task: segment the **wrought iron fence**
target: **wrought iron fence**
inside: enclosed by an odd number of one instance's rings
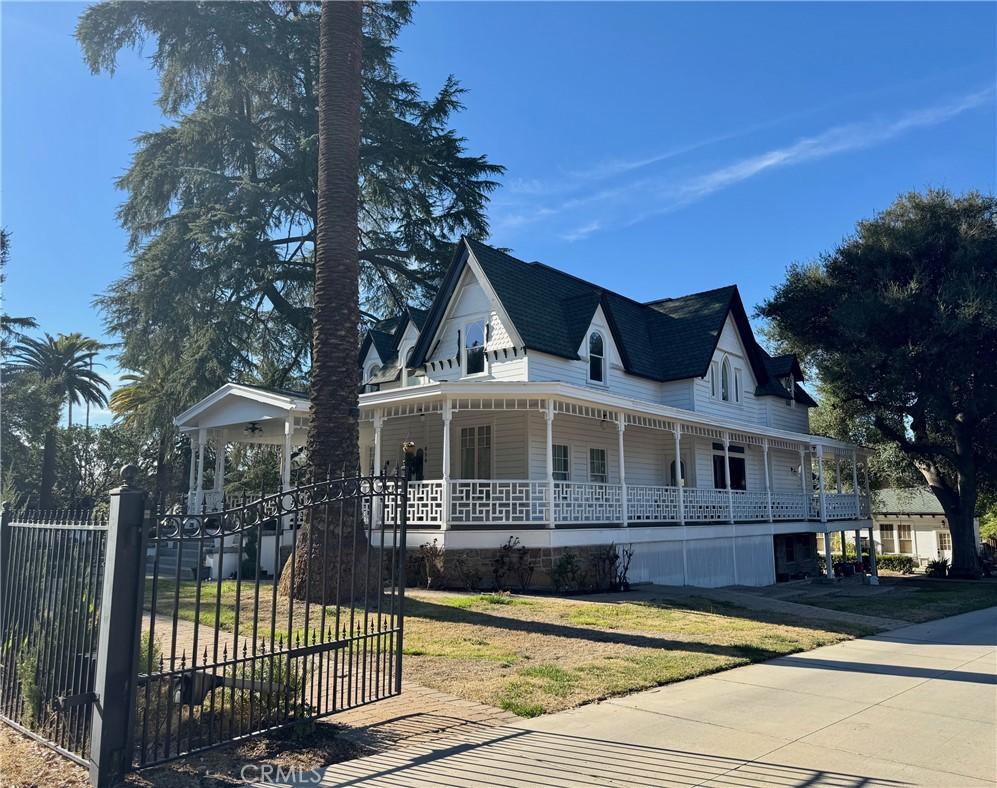
[[[407,485],[405,478],[356,476],[305,485],[216,512],[160,514],[148,537],[148,567],[144,583],[138,689],[136,694],[135,765],[148,766],[249,735],[319,718],[400,692],[404,591],[404,540]],[[210,555],[210,579],[202,569]],[[372,528],[370,513],[379,513]]]
[[[107,537],[107,519],[88,512],[5,512],[0,527],[0,719],[50,746],[79,764],[86,765],[90,754],[90,722],[96,672],[97,641]]]

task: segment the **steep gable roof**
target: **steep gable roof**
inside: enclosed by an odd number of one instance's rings
[[[413,357],[413,365],[423,365],[431,352],[431,343],[472,253],[527,349],[575,360],[597,308],[602,307],[625,368],[631,374],[663,382],[705,376],[728,315],[732,316],[744,343],[751,368],[763,394],[790,397],[776,380],[773,390],[768,389],[771,376],[763,353],[754,338],[738,289],[733,285],[690,295],[644,303],[636,301],[539,262],[526,262],[471,238],[462,239],[427,317]]]

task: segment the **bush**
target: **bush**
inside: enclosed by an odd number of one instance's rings
[[[443,580],[445,565],[445,548],[438,544],[438,540],[434,538],[431,543],[420,545],[419,553],[425,572],[426,588],[433,588]]]
[[[949,564],[948,560],[944,558],[929,561],[925,569],[925,574],[930,577],[939,578],[944,578],[948,575]]]
[[[482,575],[477,561],[465,555],[458,555],[453,562],[456,574],[465,590],[470,591],[475,591],[480,589]]]
[[[903,574],[913,574],[915,569],[915,561],[913,557],[908,555],[887,554],[877,555],[877,564],[878,568],[902,573]]]
[[[559,593],[578,589],[584,576],[583,570],[575,554],[570,552],[564,552],[553,565],[551,572],[551,580],[554,590]]]

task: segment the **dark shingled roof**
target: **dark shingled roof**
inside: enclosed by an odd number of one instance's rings
[[[399,315],[381,320],[365,333],[360,350],[358,363],[362,364],[367,354],[371,344],[373,344],[381,360],[383,367],[396,362],[398,345],[407,327],[409,321],[413,322],[421,333],[429,311],[410,306],[406,306],[404,311]]]
[[[602,307],[627,372],[654,380],[665,381],[702,377],[708,368],[728,314],[732,315],[741,333],[756,380],[760,381],[758,394],[789,398],[789,392],[772,376],[764,350],[757,345],[736,286],[728,286],[686,296],[641,303],[538,262],[529,263],[467,237],[458,247],[435,301],[425,318],[425,324],[411,362],[419,367],[431,352],[430,345],[465,266],[464,248],[473,253],[527,349],[575,360],[597,307]]]

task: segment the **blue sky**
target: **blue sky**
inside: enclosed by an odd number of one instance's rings
[[[494,242],[529,260],[538,259],[642,300],[737,283],[749,308],[765,297],[792,261],[812,259],[848,235],[857,220],[887,206],[899,192],[931,186],[994,191],[997,168],[995,95],[997,4],[880,4],[424,3],[400,39],[400,71],[431,92],[452,72],[469,91],[455,124],[471,149],[507,166],[507,174],[489,209]],[[72,35],[80,3],[4,3],[2,7],[2,221],[15,238],[5,297],[8,312],[35,315],[45,331],[104,334],[91,299],[124,271],[128,252],[114,212],[123,198],[113,185],[128,163],[135,134],[159,127],[155,78],[141,55],[123,55],[115,77],[89,75]]]

